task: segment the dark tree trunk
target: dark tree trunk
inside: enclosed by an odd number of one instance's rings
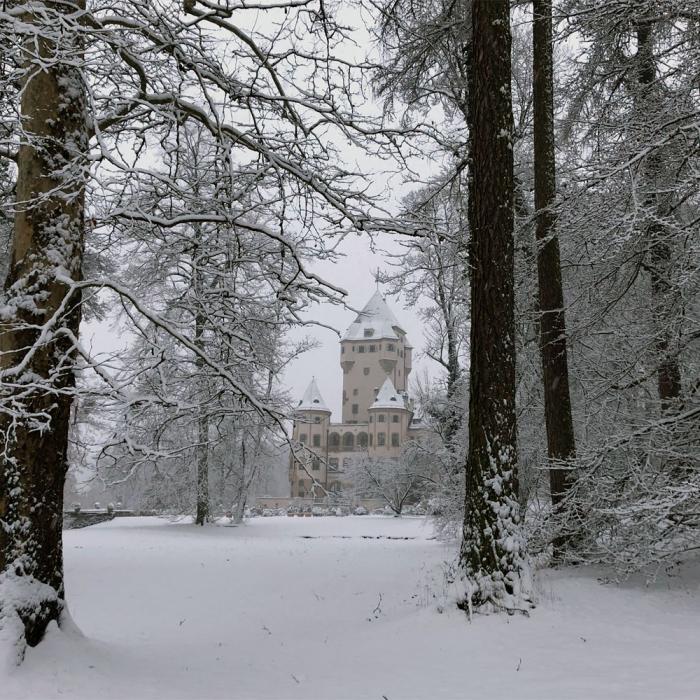
[[[657,148],[648,155],[643,166],[645,193],[644,204],[647,210],[646,215],[650,221],[647,226],[648,256],[647,265],[651,275],[652,307],[656,336],[655,348],[657,355],[657,386],[662,409],[665,413],[673,409],[681,394],[681,373],[677,357],[672,348],[672,330],[675,324],[670,322],[675,293],[669,281],[672,263],[672,256],[666,228],[663,223],[663,213],[658,193],[663,168],[662,155]],[[639,86],[638,118],[642,120],[651,119],[660,108],[659,101],[662,97],[656,83],[656,61],[653,48],[653,20],[642,19],[637,24],[637,71]]]
[[[197,424],[198,428],[196,471],[196,524],[202,526],[208,521],[210,513],[209,492],[209,419],[206,408],[208,388],[205,363],[201,357],[197,356],[195,363],[197,370],[197,381],[200,387],[200,392]],[[197,307],[195,315],[195,344],[201,351],[204,347],[204,332],[206,319],[200,306],[203,302],[202,289],[203,285],[201,273],[199,269],[199,232],[197,232],[198,241],[193,254],[193,276],[195,296],[194,302]]]
[[[508,0],[475,0],[472,5],[472,34],[469,120],[471,129],[470,223],[471,305],[469,446],[466,470],[466,492],[461,563],[465,573],[465,599],[459,604],[466,608],[521,608],[528,593],[524,589],[524,557],[518,500],[515,396],[514,291],[514,234],[513,125],[511,98],[511,38]]]
[[[87,138],[84,91],[80,72],[73,67],[80,44],[73,30],[76,10],[84,10],[84,0],[42,3],[46,14],[25,14],[21,20],[38,31],[29,56],[37,49],[39,56],[29,62],[22,87],[21,111],[23,135],[18,158],[17,202],[10,267],[4,290],[5,311],[0,328],[0,408],[0,584],[10,584],[13,578],[28,595],[13,605],[0,599],[0,624],[19,620],[17,632],[32,647],[40,641],[50,620],[58,620],[65,605],[62,552],[62,510],[70,416],[74,390],[74,352],[71,337],[78,334],[80,319],[80,294],[70,291],[70,280],[80,280],[83,252],[84,218],[84,179]],[[50,327],[52,332],[42,336],[41,327]]]
[[[534,117],[534,175],[535,191],[537,258],[540,322],[540,347],[542,367],[551,497],[553,505],[558,505],[568,489],[570,471],[560,465],[576,456],[569,383],[566,331],[559,244],[556,228],[555,202],[556,186],[553,111],[553,61],[552,6],[551,0],[533,0],[533,95]]]

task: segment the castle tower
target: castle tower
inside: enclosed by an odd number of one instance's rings
[[[369,406],[373,404],[379,390],[387,379],[391,380],[392,388],[399,393],[405,392],[412,365],[412,348],[403,329],[378,290],[358,315],[341,340],[341,366],[343,370],[343,393],[342,416],[343,424],[369,423]]]
[[[375,400],[368,408],[369,418],[369,456],[374,457],[398,457],[400,453],[400,448],[407,438],[412,412],[405,395],[398,392],[388,376],[379,391]]]
[[[296,408],[293,429],[293,439],[308,449],[297,455],[292,454],[290,461],[290,480],[293,497],[308,497],[313,495],[313,479],[325,486],[327,482],[328,436],[331,413],[322,396],[314,377]]]

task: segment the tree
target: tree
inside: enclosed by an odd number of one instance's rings
[[[515,404],[515,350],[513,258],[514,194],[512,137],[510,8],[507,0],[476,0],[472,5],[472,42],[470,54],[470,99],[469,104],[471,163],[469,196],[471,297],[469,440],[467,463],[465,510],[460,564],[463,569],[465,590],[459,605],[469,611],[492,608],[509,610],[522,609],[527,605],[528,591],[526,555],[520,525],[517,479],[518,464]]]
[[[403,296],[406,306],[417,309],[424,328],[425,354],[440,366],[445,376],[440,399],[433,393],[429,405],[423,407],[436,417],[435,427],[440,433],[448,449],[457,450],[455,443],[463,421],[464,413],[463,405],[465,352],[468,342],[468,276],[466,268],[466,257],[468,236],[466,220],[466,202],[460,178],[438,178],[422,189],[412,193],[404,199],[405,218],[413,222],[421,235],[400,241],[401,251],[388,257],[391,267],[379,275],[379,280],[389,285],[389,293]]]
[[[414,440],[403,446],[400,458],[370,458],[365,456],[355,461],[349,473],[349,477],[358,496],[381,499],[389,509],[397,515],[401,515],[405,506],[419,501],[427,496],[436,484],[436,471],[433,458],[435,448],[427,445],[427,440]]]
[[[173,2],[126,0],[118,2],[48,2],[3,4],[0,10],[0,37],[9,71],[2,72],[3,119],[9,120],[11,138],[4,135],[0,155],[14,155],[20,142],[13,262],[2,308],[2,413],[0,432],[3,441],[0,566],[4,586],[37,582],[37,592],[4,598],[1,624],[30,644],[38,643],[49,621],[59,619],[64,606],[60,538],[61,502],[76,356],[92,372],[106,394],[134,407],[139,405],[127,373],[117,379],[79,343],[80,297],[111,293],[120,301],[135,333],[158,331],[192,358],[199,358],[251,411],[280,419],[274,408],[265,406],[218,361],[191,339],[192,324],[186,330],[171,323],[132,288],[102,273],[82,280],[84,196],[89,200],[89,236],[112,242],[131,229],[171,231],[187,225],[233,225],[277,246],[275,254],[295,263],[271,286],[296,321],[309,299],[339,298],[340,292],[307,270],[302,260],[308,251],[329,256],[326,234],[349,228],[402,230],[400,223],[389,220],[343,166],[333,139],[371,139],[381,150],[394,149],[410,129],[383,130],[360,114],[353,65],[333,52],[345,35],[326,2],[319,13],[291,0],[266,7],[186,0],[182,12],[173,12]],[[209,211],[203,202],[173,216],[159,207],[170,191],[181,196],[181,184],[163,171],[161,145],[185,121],[200,126],[229,157],[232,178],[244,184],[250,196],[231,201],[228,210]],[[259,211],[275,205],[277,228],[268,227]],[[21,121],[6,104],[20,98],[21,85]],[[288,228],[303,232],[303,245],[288,235]],[[253,14],[263,12],[270,21],[254,22]],[[124,253],[137,259],[138,243]],[[146,198],[154,191],[160,193],[154,202]]]
[[[10,21],[21,20],[29,33],[22,37],[21,63],[12,78],[21,82],[21,141],[17,155],[16,203],[10,267],[5,284],[0,331],[0,371],[3,382],[0,421],[0,624],[19,640],[18,655],[22,655],[22,639],[32,646],[39,642],[49,621],[58,618],[63,609],[64,590],[61,537],[63,496],[71,405],[75,386],[73,338],[77,336],[81,313],[80,292],[74,285],[81,280],[84,239],[84,202],[88,132],[85,114],[85,93],[79,65],[85,49],[76,18],[85,10],[84,0],[69,2],[47,2],[32,8],[13,3],[9,7]]]
[[[533,95],[534,117],[534,172],[539,305],[539,330],[549,467],[551,499],[555,507],[560,503],[566,491],[570,473],[567,463],[575,457],[575,439],[569,385],[565,312],[558,234],[556,228],[556,178],[553,103],[554,84],[552,18],[552,0],[533,0]]]

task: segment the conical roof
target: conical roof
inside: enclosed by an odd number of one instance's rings
[[[378,290],[377,290],[347,330],[342,340],[387,339],[398,339],[397,330],[405,334],[404,330]]]
[[[296,408],[297,411],[309,410],[322,411],[331,413],[324,400],[316,383],[315,377],[312,379],[299,403]]]
[[[390,378],[388,376],[380,389],[374,402],[368,409],[406,409],[405,401],[403,396],[397,392]]]

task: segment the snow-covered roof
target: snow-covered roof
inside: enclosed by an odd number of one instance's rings
[[[374,402],[369,408],[372,409],[406,409],[405,401],[403,396],[397,392],[390,378],[388,376],[380,389]]]
[[[343,336],[342,340],[391,339],[398,339],[397,329],[405,334],[404,330],[378,290],[377,290],[370,299]]]
[[[297,411],[307,410],[324,411],[331,413],[324,400],[316,383],[315,377],[312,379],[299,403],[296,408]]]

